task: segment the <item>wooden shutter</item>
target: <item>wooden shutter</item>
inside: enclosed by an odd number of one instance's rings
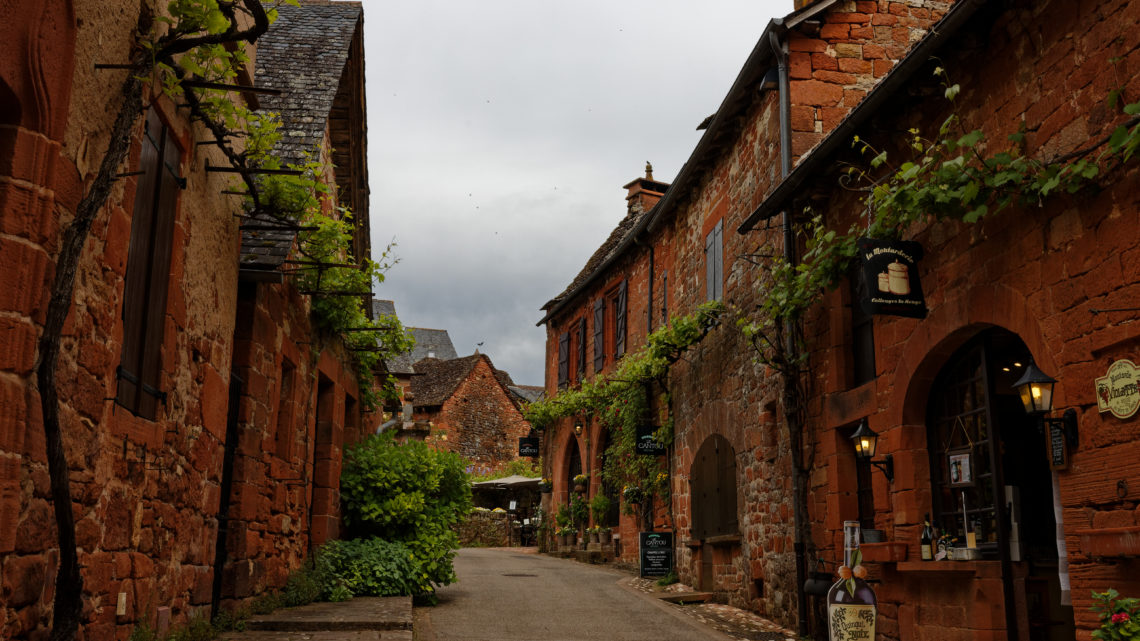
[[[569,332],[564,332],[559,336],[558,353],[558,387],[566,387],[569,377]]]
[[[143,172],[137,184],[123,302],[124,339],[118,375],[118,402],[142,417],[153,420],[157,415],[158,403],[165,395],[160,391],[161,375],[161,352],[164,336],[166,303],[177,201],[181,183],[178,176],[181,154],[172,136],[152,109],[147,115],[146,130],[142,141],[139,168]]]
[[[577,368],[577,377],[580,381],[585,375],[587,361],[586,352],[586,320],[583,318],[578,321],[577,333],[576,358]]]
[[[615,312],[615,359],[624,355],[626,347],[626,341],[628,286],[627,281],[623,280],[619,286]]]
[[[739,532],[737,515],[736,496],[737,483],[735,458],[733,450],[726,440],[722,440],[718,445],[717,456],[717,480],[718,496],[717,519],[718,525],[716,534],[735,534]]]
[[[605,299],[602,297],[595,301],[593,309],[593,320],[594,324],[593,335],[593,360],[595,373],[601,372],[604,367],[605,354],[604,345],[604,321]]]
[[[723,285],[723,221],[719,221],[706,237],[705,246],[706,276],[706,300],[720,300],[723,295],[722,289]]]

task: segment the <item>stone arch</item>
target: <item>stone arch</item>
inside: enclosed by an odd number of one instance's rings
[[[908,339],[905,349],[895,369],[895,380],[906,383],[894,387],[887,411],[886,425],[924,425],[927,400],[933,382],[943,366],[957,349],[986,329],[999,327],[1019,336],[1029,349],[1039,367],[1047,371],[1057,371],[1052,353],[1048,348],[1037,315],[1020,292],[1004,285],[991,284],[973,287],[933,310],[930,315]],[[1060,382],[1057,390],[1063,391]]]
[[[42,133],[54,140],[61,140],[66,128],[73,74],[76,27],[72,0],[18,0],[5,10],[5,18],[0,24],[0,79],[21,105],[18,122],[23,128]],[[3,120],[7,125],[9,113]]]

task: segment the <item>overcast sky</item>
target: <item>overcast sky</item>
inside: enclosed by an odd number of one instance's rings
[[[542,0],[366,0],[365,19],[371,221],[375,256],[393,239],[398,262],[375,294],[393,301],[404,325],[448,330],[461,357],[479,349],[519,384],[542,385],[545,328],[536,327],[542,305],[562,292],[625,213],[624,184],[642,175],[646,160],[653,162],[655,179],[671,182],[699,139],[696,125],[716,110],[770,18],[792,12],[792,0],[579,0],[571,3]]]

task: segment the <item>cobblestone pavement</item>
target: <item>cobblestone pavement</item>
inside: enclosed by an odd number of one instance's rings
[[[718,603],[696,603],[687,605],[669,604],[674,608],[735,640],[742,641],[777,641],[794,640],[798,638],[796,633],[749,611]],[[663,588],[656,585],[656,580],[635,577],[630,580],[631,587],[648,594],[677,593],[693,592],[692,587],[679,583],[670,585]]]

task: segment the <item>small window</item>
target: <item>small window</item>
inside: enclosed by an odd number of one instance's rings
[[[570,376],[570,332],[563,332],[559,335],[558,352],[558,388],[564,388],[569,384]]]
[[[179,176],[181,154],[170,132],[152,108],[147,114],[144,134],[142,138],[136,188],[123,297],[123,345],[117,375],[118,380],[116,402],[135,414],[149,420],[156,419],[159,402],[165,402],[165,393],[161,391],[161,350],[164,336],[167,294],[177,200],[182,180]]]
[[[605,328],[606,324],[605,315],[605,298],[604,296],[594,301],[593,312],[593,365],[595,374],[599,373],[604,369],[605,363]]]
[[[723,219],[716,224],[706,237],[705,244],[706,276],[706,299],[710,301],[723,299]]]

